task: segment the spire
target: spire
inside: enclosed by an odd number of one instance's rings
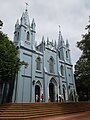
[[[61,35],[60,24],[59,26],[59,32],[58,43],[58,48],[60,45],[61,39]]]
[[[55,39],[55,49],[57,46],[56,40]]]
[[[47,36],[47,46],[49,43],[49,38]]]
[[[58,43],[58,47],[63,46],[64,46],[64,41],[61,33],[60,26],[59,24],[59,32]]]
[[[35,24],[34,18],[33,17],[32,24]]]
[[[26,2],[25,1],[26,6],[25,11],[25,17],[28,17],[28,9],[26,8],[30,5]]]
[[[67,38],[66,43],[66,47],[69,48],[69,43]]]
[[[24,25],[29,26],[30,25],[29,21],[29,17],[27,7],[28,3],[26,3],[25,13],[24,11],[21,18],[21,24]]]
[[[53,38],[52,40],[52,47],[53,45]]]
[[[16,28],[19,24],[19,19],[17,19],[17,21],[15,25]]]
[[[22,20],[25,16],[25,13],[23,11],[21,18]]]
[[[36,25],[34,19],[34,17],[31,24],[31,26],[33,30],[34,32],[35,30]]]
[[[26,2],[25,1],[26,7],[25,11],[27,11],[27,6],[28,6],[30,5]]]
[[[59,41],[61,39],[61,35],[60,24],[59,27]]]
[[[26,25],[30,25],[29,20],[28,10],[26,8],[25,13],[25,23]]]
[[[37,41],[35,41],[35,48],[37,45]]]
[[[42,46],[42,52],[44,52],[45,48],[45,40],[43,35],[42,40],[42,44],[41,42]]]
[[[44,35],[42,38],[42,43],[44,43],[45,42]]]

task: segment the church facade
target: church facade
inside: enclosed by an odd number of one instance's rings
[[[42,102],[47,102],[49,101],[54,102],[58,101],[58,98],[61,97],[63,101],[68,101],[70,98],[71,97],[73,101],[75,101],[76,91],[75,83],[74,78],[73,71],[73,67],[71,63],[70,52],[68,40],[64,41],[60,30],[59,29],[58,41],[57,39],[58,43],[56,41],[54,42],[49,40],[49,38],[48,37],[46,41],[44,38],[44,36],[43,36],[40,44],[38,45],[36,44],[36,40],[35,36],[36,32],[35,28],[36,26],[34,19],[33,19],[31,25],[30,23],[28,14],[28,10],[26,9],[23,13],[19,24],[19,20],[18,19],[15,25],[14,40],[14,44],[16,45],[19,52],[18,56],[20,59],[20,60],[25,62],[26,64],[21,66],[15,81],[13,95],[12,102],[39,102],[44,101]]]

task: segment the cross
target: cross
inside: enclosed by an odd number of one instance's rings
[[[25,1],[26,6],[26,10],[27,10],[27,6],[28,6],[30,5],[26,2]]]

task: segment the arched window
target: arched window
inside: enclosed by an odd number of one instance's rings
[[[26,38],[29,42],[30,37],[29,30],[27,33],[27,38]]]
[[[63,64],[62,66],[61,64],[61,74],[63,77],[64,73]]]
[[[50,73],[54,73],[54,62],[53,58],[50,58],[49,63]]]
[[[39,56],[36,60],[36,70],[41,70],[41,58]]]

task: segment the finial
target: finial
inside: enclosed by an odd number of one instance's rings
[[[44,36],[42,36],[42,43],[44,43]]]
[[[47,46],[49,43],[49,38],[47,36]]]
[[[59,24],[59,30],[60,32],[60,27],[61,27]]]
[[[17,21],[15,25],[19,25],[19,19],[17,19]]]
[[[56,39],[54,44],[55,46],[56,49]]]
[[[70,48],[69,47],[69,43],[67,38],[66,40],[66,47]]]
[[[60,28],[61,26],[59,24],[59,34],[61,32]]]
[[[37,45],[37,41],[35,41],[35,48]]]
[[[26,6],[26,10],[27,10],[27,6],[28,6],[30,5],[26,2],[25,1]]]

